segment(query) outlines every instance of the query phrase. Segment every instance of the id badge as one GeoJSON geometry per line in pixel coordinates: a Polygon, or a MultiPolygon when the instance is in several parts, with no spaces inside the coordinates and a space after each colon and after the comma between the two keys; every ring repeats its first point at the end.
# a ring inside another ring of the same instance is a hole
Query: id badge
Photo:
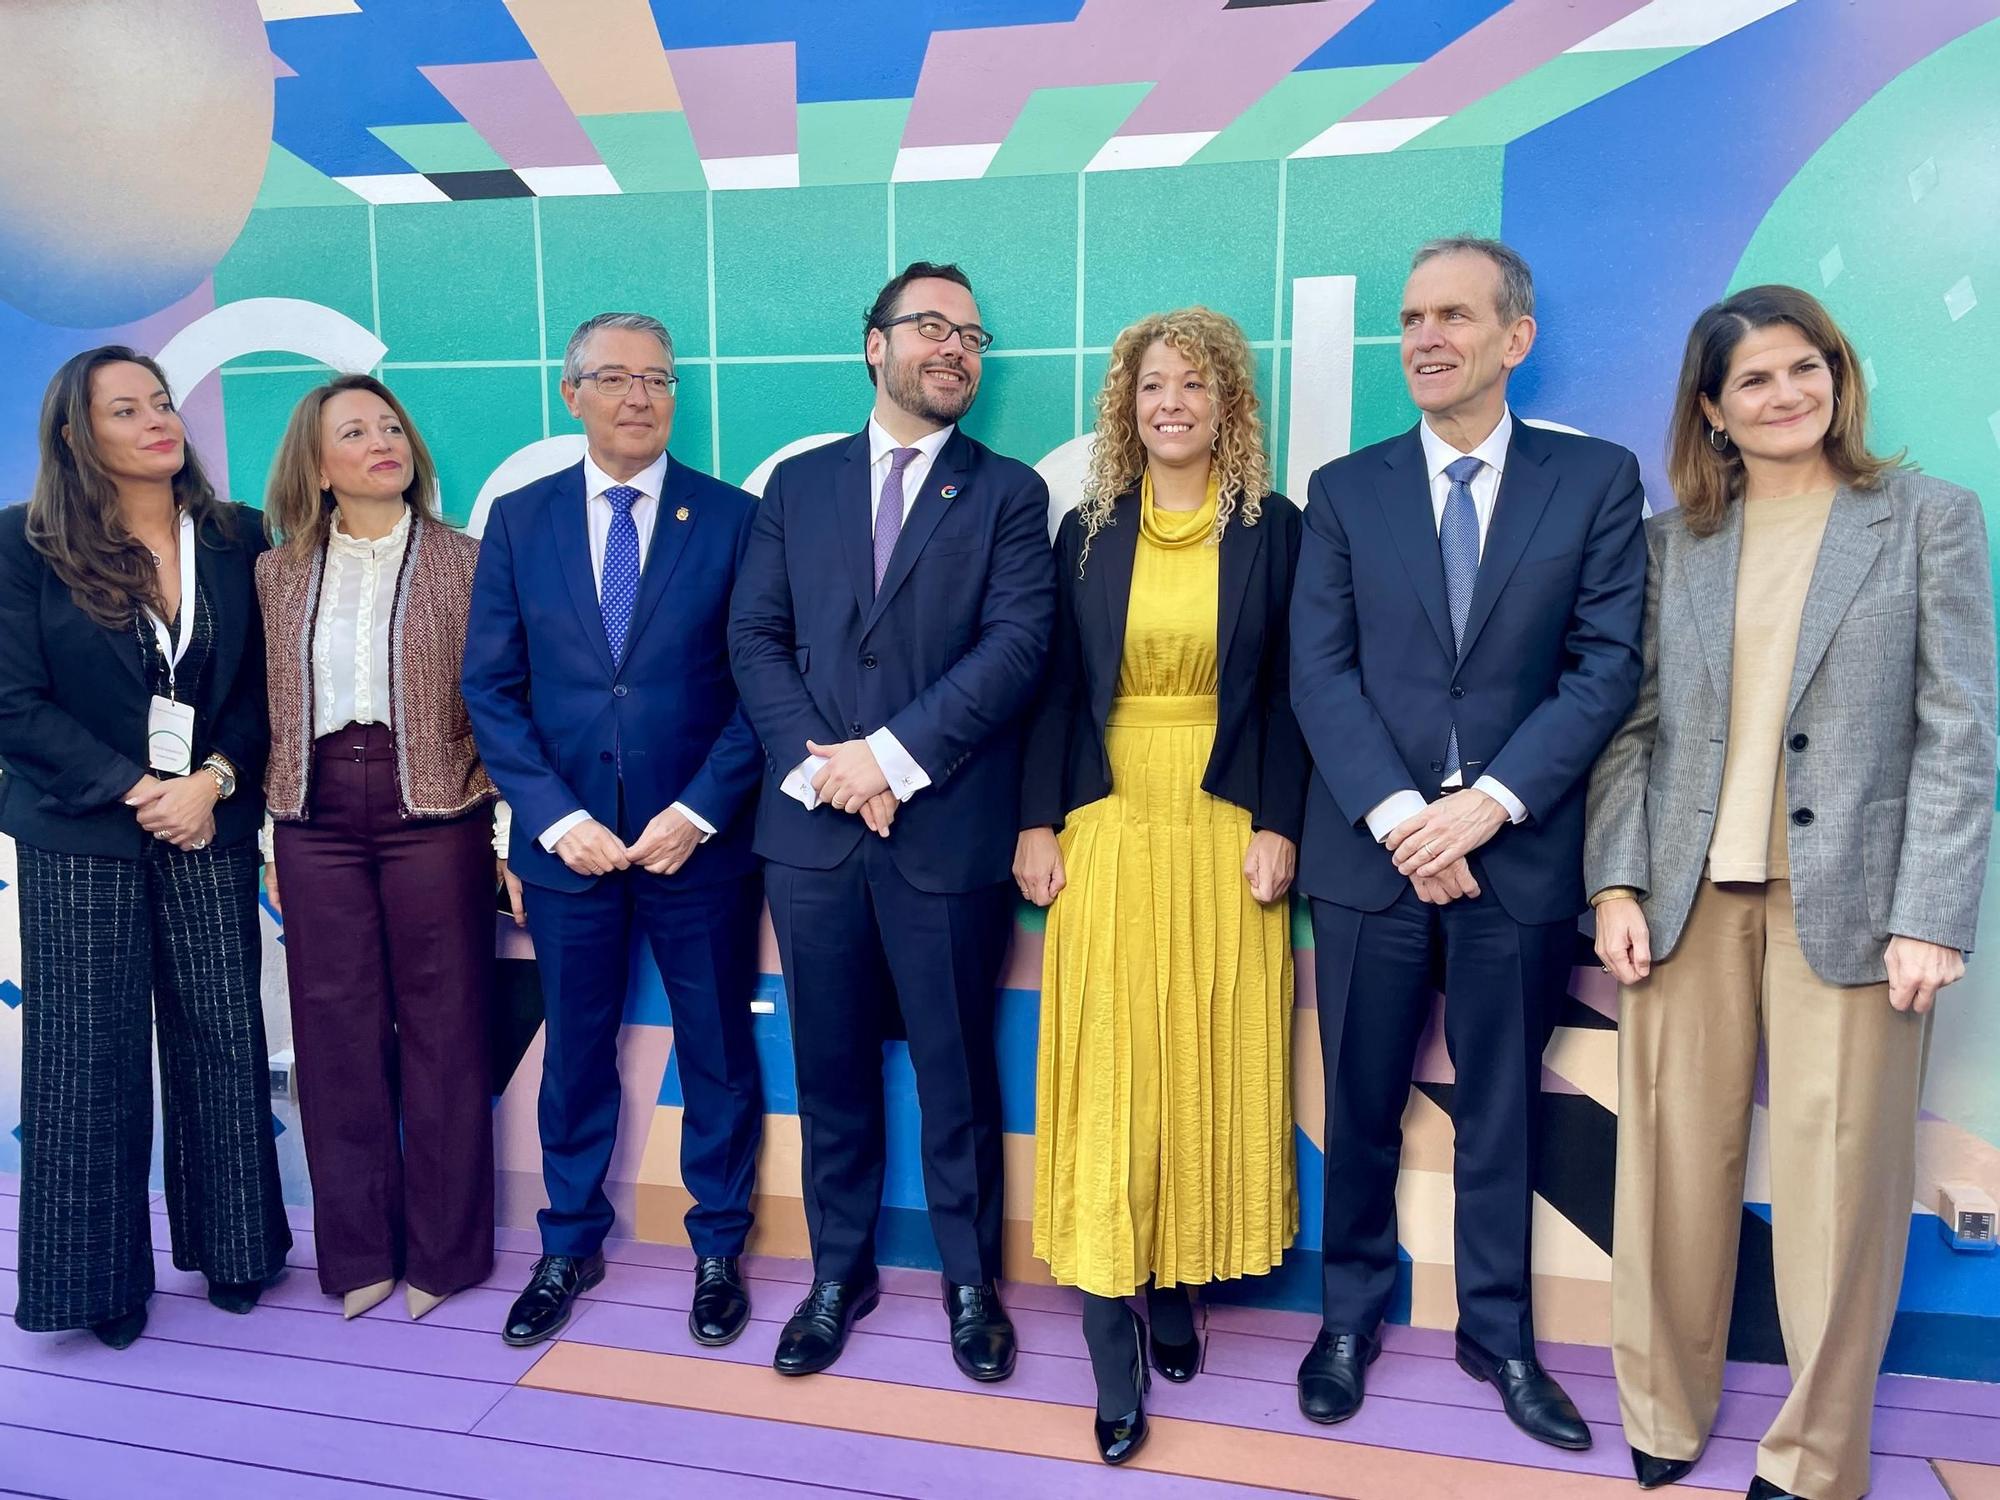
{"type": "Polygon", "coordinates": [[[156,695],[151,698],[148,727],[148,752],[151,769],[171,775],[186,775],[192,770],[192,740],[195,714],[193,706],[156,695]]]}

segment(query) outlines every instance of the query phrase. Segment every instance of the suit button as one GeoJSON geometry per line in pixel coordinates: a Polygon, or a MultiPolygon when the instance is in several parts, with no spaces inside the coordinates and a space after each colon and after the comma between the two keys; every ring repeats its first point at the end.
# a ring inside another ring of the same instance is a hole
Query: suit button
{"type": "Polygon", "coordinates": [[[620,698],[626,697],[629,692],[629,686],[621,683],[613,686],[612,690],[613,696],[620,698]]]}
{"type": "Polygon", "coordinates": [[[867,654],[861,657],[860,663],[863,668],[872,670],[877,667],[877,659],[875,655],[871,654],[867,654]]]}
{"type": "Polygon", "coordinates": [[[611,762],[614,758],[613,754],[610,750],[600,751],[600,760],[603,762],[611,762]]]}
{"type": "Polygon", "coordinates": [[[1805,733],[1796,733],[1790,737],[1790,748],[1796,752],[1801,752],[1808,748],[1809,738],[1805,733]]]}
{"type": "Polygon", "coordinates": [[[1445,768],[1445,763],[1440,760],[1435,760],[1429,763],[1430,770],[1435,773],[1442,773],[1445,768]]]}
{"type": "Polygon", "coordinates": [[[1811,808],[1800,808],[1791,813],[1791,821],[1796,825],[1802,827],[1811,825],[1815,820],[1815,816],[1811,808]]]}
{"type": "Polygon", "coordinates": [[[1454,699],[1462,699],[1465,695],[1466,689],[1460,685],[1453,685],[1449,690],[1449,696],[1454,699]]]}
{"type": "Polygon", "coordinates": [[[850,722],[849,729],[850,734],[856,737],[862,736],[864,732],[862,724],[858,721],[850,722]]]}

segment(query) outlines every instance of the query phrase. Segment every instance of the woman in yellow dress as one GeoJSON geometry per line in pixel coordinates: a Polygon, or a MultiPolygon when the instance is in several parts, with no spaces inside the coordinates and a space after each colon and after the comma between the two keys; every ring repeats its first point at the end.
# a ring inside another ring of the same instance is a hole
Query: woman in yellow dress
{"type": "Polygon", "coordinates": [[[1046,685],[1030,728],[1015,876],[1025,897],[1048,910],[1040,1023],[1034,1245],[1057,1279],[1086,1293],[1084,1329],[1097,1383],[1096,1439],[1106,1462],[1123,1463],[1144,1441],[1148,1329],[1123,1299],[1145,1289],[1154,1367],[1173,1380],[1192,1379],[1201,1358],[1187,1287],[1271,1270],[1297,1227],[1289,1053],[1293,982],[1288,901],[1309,767],[1287,695],[1287,613],[1302,524],[1295,506],[1269,489],[1250,347],[1234,321],[1199,306],[1142,320],[1117,338],[1099,408],[1086,501],[1063,520],[1055,542],[1060,597],[1046,685]]]}

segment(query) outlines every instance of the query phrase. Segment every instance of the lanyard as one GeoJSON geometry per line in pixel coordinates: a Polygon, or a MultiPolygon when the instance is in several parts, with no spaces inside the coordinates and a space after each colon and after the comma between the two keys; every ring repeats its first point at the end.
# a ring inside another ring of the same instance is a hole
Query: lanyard
{"type": "Polygon", "coordinates": [[[177,697],[175,672],[192,639],[195,608],[195,543],[193,518],[183,509],[179,519],[180,604],[178,637],[171,636],[165,620],[149,604],[145,610],[161,655],[167,664],[169,681],[169,698],[177,697]]]}

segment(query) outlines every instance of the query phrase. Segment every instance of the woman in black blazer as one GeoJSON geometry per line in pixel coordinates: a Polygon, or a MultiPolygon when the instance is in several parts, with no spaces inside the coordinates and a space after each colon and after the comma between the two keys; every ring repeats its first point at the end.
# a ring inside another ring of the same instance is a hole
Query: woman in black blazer
{"type": "Polygon", "coordinates": [[[1055,543],[1059,604],[1044,692],[1029,729],[1015,876],[1025,898],[1047,907],[1038,1074],[1034,1244],[1059,1281],[1086,1292],[1085,1334],[1097,1382],[1097,1443],[1106,1462],[1125,1462],[1145,1439],[1146,1330],[1122,1299],[1146,1289],[1154,1367],[1173,1380],[1192,1379],[1201,1357],[1186,1286],[1271,1270],[1296,1232],[1289,1049],[1292,978],[1288,903],[1309,771],[1289,702],[1287,613],[1302,524],[1289,500],[1269,492],[1250,347],[1235,322],[1200,307],[1148,318],[1118,336],[1102,394],[1085,503],[1063,519],[1055,543]]]}
{"type": "Polygon", "coordinates": [[[73,357],[53,378],[41,410],[39,471],[29,504],[0,512],[0,830],[16,839],[23,962],[22,1157],[17,1323],[28,1332],[88,1327],[114,1348],[138,1337],[154,1282],[149,1197],[153,1012],[157,1010],[165,1140],[165,1187],[175,1265],[207,1275],[211,1302],[246,1313],[290,1246],[273,1145],[260,991],[258,788],[267,750],[263,643],[252,568],[264,544],[256,512],[217,500],[191,450],[158,365],[127,347],[105,346],[73,357]]]}

